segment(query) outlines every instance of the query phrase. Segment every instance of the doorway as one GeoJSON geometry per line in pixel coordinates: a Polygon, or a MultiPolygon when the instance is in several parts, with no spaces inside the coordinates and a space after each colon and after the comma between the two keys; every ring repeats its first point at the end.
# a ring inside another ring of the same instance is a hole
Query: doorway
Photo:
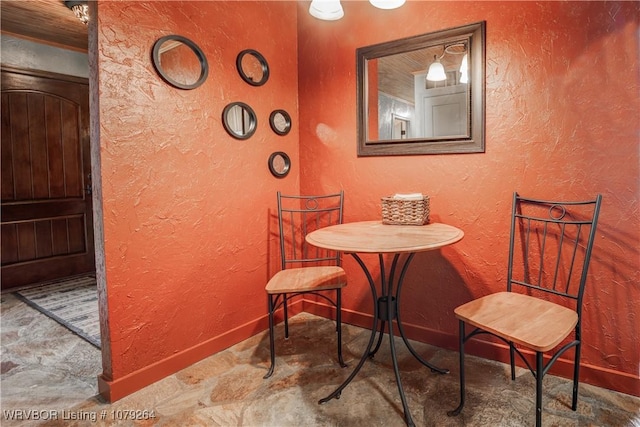
{"type": "Polygon", "coordinates": [[[92,218],[90,137],[89,132],[89,87],[87,79],[46,72],[14,69],[3,67],[1,74],[2,86],[2,144],[1,251],[2,290],[53,279],[95,271],[94,243],[92,218]]]}
{"type": "Polygon", "coordinates": [[[409,126],[410,122],[409,118],[400,116],[396,114],[392,114],[392,139],[396,140],[397,139],[405,139],[409,138],[409,126]]]}

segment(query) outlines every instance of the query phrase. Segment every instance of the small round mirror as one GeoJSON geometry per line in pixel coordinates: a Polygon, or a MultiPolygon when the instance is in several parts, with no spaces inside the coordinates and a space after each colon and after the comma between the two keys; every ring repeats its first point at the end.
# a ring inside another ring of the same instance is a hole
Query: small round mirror
{"type": "Polygon", "coordinates": [[[251,49],[247,49],[239,53],[236,60],[237,69],[243,80],[253,86],[260,86],[265,84],[269,77],[269,68],[266,60],[258,51],[251,49]]]}
{"type": "Polygon", "coordinates": [[[291,165],[290,158],[286,153],[282,152],[273,152],[269,158],[268,162],[269,168],[271,172],[274,176],[278,178],[282,178],[286,176],[289,172],[291,165]]]}
{"type": "Polygon", "coordinates": [[[246,104],[241,102],[235,102],[230,104],[229,104],[224,108],[222,116],[224,128],[232,137],[239,139],[247,139],[255,133],[257,126],[257,120],[256,115],[252,108],[246,104]]]}
{"type": "Polygon", "coordinates": [[[269,119],[271,128],[276,134],[280,135],[284,135],[288,134],[291,128],[291,119],[289,114],[284,110],[274,110],[270,115],[269,119]]]}
{"type": "Polygon", "coordinates": [[[153,64],[156,70],[163,80],[177,88],[188,90],[197,88],[206,80],[208,73],[208,64],[203,52],[195,43],[184,37],[176,35],[169,35],[163,37],[156,41],[154,45],[152,54],[153,64]]]}

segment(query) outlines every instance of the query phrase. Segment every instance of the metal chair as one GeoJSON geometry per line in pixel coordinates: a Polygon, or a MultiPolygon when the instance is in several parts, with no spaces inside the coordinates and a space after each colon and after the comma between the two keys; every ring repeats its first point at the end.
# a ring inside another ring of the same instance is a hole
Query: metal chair
{"type": "Polygon", "coordinates": [[[288,301],[293,297],[304,294],[314,294],[329,302],[336,310],[336,322],[338,357],[340,366],[345,367],[342,354],[341,291],[347,284],[345,272],[341,266],[340,253],[314,247],[306,243],[305,238],[307,234],[319,228],[342,223],[344,195],[342,191],[338,193],[318,196],[288,196],[277,193],[281,270],[270,279],[265,288],[268,295],[270,353],[271,365],[264,378],[268,378],[273,374],[275,365],[274,314],[282,305],[284,314],[285,340],[289,338],[288,317],[288,301]],[[335,290],[335,297],[328,296],[331,292],[335,290]]]}
{"type": "Polygon", "coordinates": [[[544,376],[561,355],[571,348],[575,348],[574,361],[572,411],[577,409],[581,343],[581,310],[590,257],[596,233],[596,229],[601,202],[601,194],[593,200],[581,202],[565,202],[528,199],[514,193],[513,200],[508,265],[507,290],[479,298],[458,307],[454,311],[459,323],[460,381],[460,406],[447,414],[454,417],[462,411],[465,399],[464,345],[471,338],[480,334],[491,334],[509,345],[510,353],[511,379],[515,380],[515,353],[520,357],[536,379],[536,426],[540,427],[542,418],[542,385],[544,376]],[[531,363],[521,351],[521,346],[535,352],[535,364],[531,363]],[[471,325],[474,329],[466,335],[465,324],[471,325]],[[543,356],[546,352],[552,353],[545,365],[543,356]],[[513,288],[520,289],[520,293],[512,292],[513,288]],[[574,337],[567,339],[574,332],[574,337]]]}

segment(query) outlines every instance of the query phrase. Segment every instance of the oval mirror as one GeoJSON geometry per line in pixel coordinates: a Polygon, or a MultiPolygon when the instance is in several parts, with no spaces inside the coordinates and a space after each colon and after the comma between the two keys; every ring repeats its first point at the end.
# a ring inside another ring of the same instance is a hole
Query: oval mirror
{"type": "Polygon", "coordinates": [[[291,128],[291,119],[289,114],[284,110],[274,110],[270,115],[269,121],[272,129],[276,134],[280,135],[284,135],[288,134],[291,128]]]}
{"type": "Polygon", "coordinates": [[[154,45],[152,55],[153,64],[156,70],[163,80],[175,87],[186,90],[198,88],[206,79],[208,74],[208,64],[205,56],[201,49],[192,41],[182,36],[176,35],[169,35],[158,39],[154,45]]]}
{"type": "Polygon", "coordinates": [[[268,161],[269,168],[271,172],[274,176],[278,178],[282,178],[286,176],[289,172],[291,165],[289,156],[286,153],[278,151],[271,154],[268,161]]]}
{"type": "Polygon", "coordinates": [[[236,60],[237,69],[243,80],[253,86],[260,86],[265,84],[269,77],[269,68],[266,60],[258,51],[251,49],[247,49],[239,53],[236,60]]]}
{"type": "Polygon", "coordinates": [[[357,104],[358,156],[431,154],[448,153],[473,153],[484,152],[485,86],[485,22],[458,27],[356,49],[357,63],[357,104]]]}
{"type": "Polygon", "coordinates": [[[224,128],[231,136],[237,139],[247,139],[255,133],[257,126],[257,120],[256,115],[252,108],[246,104],[241,102],[233,102],[224,108],[222,116],[224,128]]]}

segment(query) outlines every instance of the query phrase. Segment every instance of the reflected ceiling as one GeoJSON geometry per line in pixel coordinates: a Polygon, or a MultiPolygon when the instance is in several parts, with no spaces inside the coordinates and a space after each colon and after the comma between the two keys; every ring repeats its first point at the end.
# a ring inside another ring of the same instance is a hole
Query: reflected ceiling
{"type": "MultiPolygon", "coordinates": [[[[404,100],[411,104],[414,104],[414,74],[421,72],[425,72],[434,59],[434,55],[438,57],[442,56],[443,52],[443,45],[432,47],[404,53],[400,55],[396,55],[383,57],[378,60],[378,87],[381,92],[404,100]]],[[[447,54],[440,60],[447,71],[459,69],[461,60],[463,55],[457,55],[447,54]]]]}

